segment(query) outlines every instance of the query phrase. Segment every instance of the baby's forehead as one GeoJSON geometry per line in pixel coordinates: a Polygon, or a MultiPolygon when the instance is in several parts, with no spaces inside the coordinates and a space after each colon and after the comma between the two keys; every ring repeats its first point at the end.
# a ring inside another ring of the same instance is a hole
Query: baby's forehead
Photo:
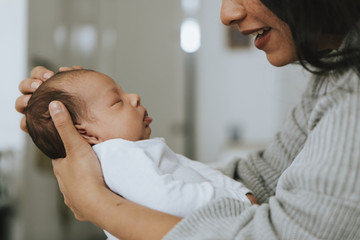
{"type": "Polygon", "coordinates": [[[54,88],[58,88],[64,91],[83,98],[96,97],[101,92],[106,92],[106,95],[112,95],[111,92],[117,92],[117,90],[113,90],[121,87],[112,79],[106,75],[98,72],[92,71],[79,71],[81,72],[76,72],[62,73],[50,82],[48,86],[54,88]]]}
{"type": "Polygon", "coordinates": [[[91,86],[92,81],[101,81],[101,77],[102,77],[99,73],[91,71],[83,71],[85,72],[75,73],[77,74],[72,73],[66,74],[62,76],[57,79],[52,84],[59,87],[72,88],[76,87],[81,89],[81,86],[85,86],[86,85],[91,86]],[[85,84],[88,83],[90,84],[85,84]]]}
{"type": "Polygon", "coordinates": [[[84,84],[96,84],[98,88],[99,87],[105,86],[110,84],[111,85],[116,84],[110,77],[102,73],[97,72],[93,71],[88,71],[90,72],[85,72],[77,77],[77,79],[72,79],[72,81],[75,81],[80,82],[84,84]]]}

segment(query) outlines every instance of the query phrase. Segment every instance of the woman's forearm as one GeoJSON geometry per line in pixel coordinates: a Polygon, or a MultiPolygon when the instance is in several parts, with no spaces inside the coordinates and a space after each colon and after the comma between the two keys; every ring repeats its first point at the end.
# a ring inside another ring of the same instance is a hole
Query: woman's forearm
{"type": "Polygon", "coordinates": [[[133,239],[145,239],[149,240],[154,239],[162,239],[168,231],[169,232],[181,219],[181,218],[160,212],[137,204],[129,201],[115,194],[107,189],[104,188],[99,190],[97,195],[92,200],[89,204],[89,213],[88,215],[91,222],[122,240],[133,239]]]}

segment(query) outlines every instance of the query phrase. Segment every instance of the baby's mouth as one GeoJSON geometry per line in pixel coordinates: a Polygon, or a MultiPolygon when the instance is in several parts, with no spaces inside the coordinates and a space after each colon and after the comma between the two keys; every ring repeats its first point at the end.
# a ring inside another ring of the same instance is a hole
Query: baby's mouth
{"type": "Polygon", "coordinates": [[[143,120],[145,124],[145,127],[148,127],[152,121],[152,118],[148,116],[148,112],[146,110],[144,116],[143,120]]]}

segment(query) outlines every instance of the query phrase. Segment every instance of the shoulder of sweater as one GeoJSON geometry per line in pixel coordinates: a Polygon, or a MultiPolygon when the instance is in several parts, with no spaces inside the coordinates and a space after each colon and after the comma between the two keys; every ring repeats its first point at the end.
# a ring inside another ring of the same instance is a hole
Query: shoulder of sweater
{"type": "MultiPolygon", "coordinates": [[[[313,100],[315,101],[313,110],[311,112],[308,124],[309,130],[313,129],[317,124],[321,120],[325,114],[331,111],[335,108],[348,108],[348,112],[350,113],[351,109],[349,109],[360,105],[360,79],[358,74],[354,71],[350,71],[340,76],[329,76],[326,78],[317,78],[312,81],[322,81],[320,89],[316,89],[317,93],[313,95],[313,100]],[[350,101],[354,103],[349,105],[350,101]]],[[[319,86],[314,83],[312,87],[314,88],[319,86]]],[[[315,89],[311,92],[314,93],[315,89]]]]}

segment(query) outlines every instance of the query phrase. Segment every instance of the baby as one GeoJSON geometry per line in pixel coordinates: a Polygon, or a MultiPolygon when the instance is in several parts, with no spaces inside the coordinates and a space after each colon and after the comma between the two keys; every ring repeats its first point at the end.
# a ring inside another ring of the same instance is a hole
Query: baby
{"type": "Polygon", "coordinates": [[[48,112],[48,106],[51,101],[56,100],[63,102],[69,111],[75,126],[81,136],[92,146],[100,161],[105,181],[110,189],[125,198],[137,203],[163,212],[182,217],[215,199],[223,197],[235,198],[250,204],[246,194],[250,192],[243,184],[232,179],[204,164],[189,159],[182,155],[174,153],[165,143],[162,138],[156,138],[150,139],[152,118],[148,116],[147,110],[142,106],[138,95],[126,93],[113,79],[104,74],[90,70],[74,70],[58,73],[41,85],[31,97],[26,112],[27,126],[29,133],[37,147],[49,157],[53,159],[66,157],[65,149],[48,112]]]}

